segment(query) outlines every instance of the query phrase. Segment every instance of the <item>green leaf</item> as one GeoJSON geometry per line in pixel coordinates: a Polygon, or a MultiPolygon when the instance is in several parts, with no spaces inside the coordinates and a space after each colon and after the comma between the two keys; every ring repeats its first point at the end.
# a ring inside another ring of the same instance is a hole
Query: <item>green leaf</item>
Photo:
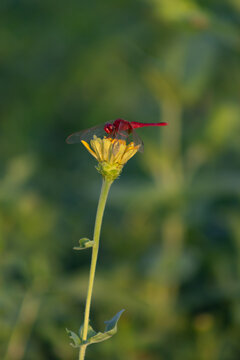
{"type": "Polygon", "coordinates": [[[92,240],[87,239],[89,238],[81,238],[79,241],[79,246],[77,247],[72,248],[75,250],[82,250],[93,246],[94,245],[94,241],[92,240]]]}
{"type": "Polygon", "coordinates": [[[102,334],[102,332],[95,333],[95,335],[88,337],[87,342],[89,344],[101,342],[106,340],[113,336],[117,331],[117,324],[119,319],[121,315],[125,310],[124,309],[120,311],[110,320],[105,322],[106,325],[105,330],[102,334]]]}
{"type": "Polygon", "coordinates": [[[78,335],[72,331],[67,329],[66,330],[68,334],[68,335],[72,341],[72,343],[70,343],[70,345],[76,348],[81,346],[82,345],[82,341],[78,335]]]}
{"type": "Polygon", "coordinates": [[[116,330],[115,333],[117,330],[117,323],[125,309],[123,309],[117,313],[111,320],[105,321],[106,326],[105,331],[111,331],[115,329],[116,330]]]}
{"type": "Polygon", "coordinates": [[[105,331],[96,333],[90,325],[88,327],[87,336],[87,340],[85,341],[82,340],[83,330],[83,325],[80,327],[79,332],[79,336],[75,333],[67,329],[68,334],[72,341],[71,346],[75,347],[75,348],[83,346],[87,346],[91,344],[101,342],[106,340],[112,337],[117,331],[117,324],[119,319],[121,315],[125,310],[124,309],[120,311],[110,320],[105,322],[106,326],[105,327],[105,331]]]}

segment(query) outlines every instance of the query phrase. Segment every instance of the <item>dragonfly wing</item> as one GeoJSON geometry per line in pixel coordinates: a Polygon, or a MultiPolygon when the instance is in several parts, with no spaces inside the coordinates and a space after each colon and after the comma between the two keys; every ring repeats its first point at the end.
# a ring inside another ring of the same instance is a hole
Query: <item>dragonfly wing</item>
{"type": "Polygon", "coordinates": [[[126,121],[122,121],[124,122],[120,122],[118,128],[115,133],[114,138],[119,139],[125,140],[128,143],[134,142],[134,145],[139,146],[139,151],[142,152],[143,152],[144,147],[142,139],[140,138],[134,129],[131,125],[131,123],[126,121]]]}
{"type": "Polygon", "coordinates": [[[142,152],[144,151],[144,144],[142,140],[138,134],[137,134],[135,130],[133,130],[132,133],[132,139],[135,145],[139,146],[139,151],[142,152]]]}
{"type": "Polygon", "coordinates": [[[102,138],[102,137],[107,135],[105,131],[104,130],[104,123],[103,125],[99,125],[82,131],[74,133],[67,137],[66,141],[68,144],[72,144],[79,143],[83,140],[87,142],[88,142],[93,139],[94,135],[95,135],[102,138]]]}
{"type": "Polygon", "coordinates": [[[112,135],[115,139],[124,140],[126,140],[126,142],[128,138],[130,133],[131,133],[131,125],[130,127],[126,126],[127,121],[123,121],[119,123],[117,128],[114,131],[112,135]]]}
{"type": "Polygon", "coordinates": [[[69,144],[73,144],[81,142],[82,138],[82,136],[85,132],[84,129],[83,131],[77,132],[72,134],[67,137],[66,142],[69,144]]]}

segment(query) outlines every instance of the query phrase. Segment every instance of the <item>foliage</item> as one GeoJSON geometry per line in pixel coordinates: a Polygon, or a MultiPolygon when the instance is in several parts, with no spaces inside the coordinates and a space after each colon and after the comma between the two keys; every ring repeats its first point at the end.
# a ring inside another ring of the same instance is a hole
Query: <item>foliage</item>
{"type": "Polygon", "coordinates": [[[106,327],[105,325],[105,330],[103,333],[94,331],[92,327],[88,324],[87,333],[87,341],[83,341],[83,326],[81,326],[79,331],[79,335],[78,335],[70,330],[67,329],[67,332],[72,341],[71,345],[74,347],[79,347],[101,342],[107,340],[113,336],[117,331],[117,324],[120,317],[124,310],[124,309],[120,311],[110,320],[106,321],[105,320],[106,327]]]}

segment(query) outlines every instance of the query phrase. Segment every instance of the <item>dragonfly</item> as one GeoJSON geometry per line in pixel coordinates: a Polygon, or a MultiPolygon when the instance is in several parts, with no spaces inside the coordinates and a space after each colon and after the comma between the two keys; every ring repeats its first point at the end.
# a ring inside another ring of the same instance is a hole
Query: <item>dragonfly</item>
{"type": "Polygon", "coordinates": [[[95,126],[85,130],[79,131],[81,132],[76,132],[67,137],[66,142],[70,144],[80,143],[82,140],[88,142],[92,139],[95,134],[98,137],[103,137],[120,140],[133,141],[134,145],[139,146],[139,151],[143,151],[143,142],[134,129],[145,127],[158,126],[166,126],[167,124],[166,122],[148,123],[137,122],[124,120],[119,118],[112,122],[108,122],[102,125],[95,126]]]}

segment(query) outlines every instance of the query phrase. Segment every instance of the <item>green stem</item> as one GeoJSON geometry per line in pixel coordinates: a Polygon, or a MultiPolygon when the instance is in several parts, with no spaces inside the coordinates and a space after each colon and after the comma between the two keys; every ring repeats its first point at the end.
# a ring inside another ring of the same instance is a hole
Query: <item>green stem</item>
{"type": "Polygon", "coordinates": [[[79,360],[84,360],[85,356],[86,348],[86,346],[81,346],[80,349],[79,356],[79,360]]]}
{"type": "MultiPolygon", "coordinates": [[[[97,210],[95,223],[94,234],[93,238],[94,244],[92,248],[92,254],[90,271],[86,302],[84,319],[82,340],[85,341],[87,340],[87,336],[89,321],[90,308],[93,288],[97,259],[98,254],[100,234],[103,216],[106,202],[112,181],[108,181],[103,179],[103,181],[100,196],[97,210]]],[[[86,347],[81,345],[79,355],[79,360],[84,360],[86,347]]]]}

